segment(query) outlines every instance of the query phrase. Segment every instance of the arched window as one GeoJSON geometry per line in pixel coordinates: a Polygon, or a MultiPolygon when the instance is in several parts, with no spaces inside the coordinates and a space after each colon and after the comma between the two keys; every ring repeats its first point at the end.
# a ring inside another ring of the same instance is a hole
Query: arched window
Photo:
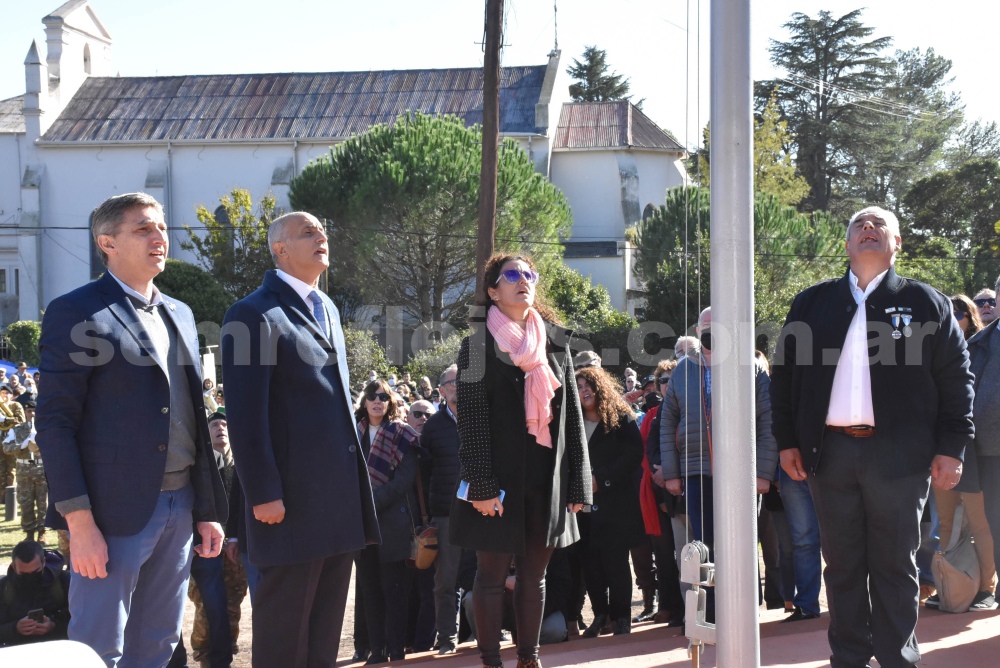
{"type": "Polygon", "coordinates": [[[227,249],[229,257],[227,259],[231,262],[235,257],[235,232],[227,211],[224,206],[220,205],[214,210],[213,215],[217,223],[228,229],[228,245],[227,249]]]}
{"type": "Polygon", "coordinates": [[[652,203],[648,203],[644,209],[642,216],[642,220],[645,221],[652,217],[654,213],[655,209],[654,205],[652,203]]]}
{"type": "Polygon", "coordinates": [[[92,74],[92,65],[91,54],[89,44],[85,44],[83,51],[83,65],[85,74],[89,75],[92,74]]]}

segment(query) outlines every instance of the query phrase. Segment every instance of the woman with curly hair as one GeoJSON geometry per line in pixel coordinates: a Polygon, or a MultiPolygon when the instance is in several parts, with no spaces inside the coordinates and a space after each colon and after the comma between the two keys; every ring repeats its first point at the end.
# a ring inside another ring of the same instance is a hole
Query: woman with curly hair
{"type": "Polygon", "coordinates": [[[403,422],[394,394],[386,381],[377,379],[367,383],[355,415],[359,438],[368,468],[382,541],[380,545],[368,545],[356,558],[357,576],[360,594],[371,654],[366,665],[371,665],[404,659],[408,606],[399,603],[407,600],[412,574],[405,564],[410,555],[411,532],[417,517],[412,513],[417,506],[413,491],[418,464],[418,437],[415,431],[403,422]]]}
{"type": "Polygon", "coordinates": [[[553,549],[568,546],[579,539],[575,513],[591,502],[590,468],[568,341],[572,332],[546,321],[546,308],[536,300],[537,273],[529,257],[500,254],[490,258],[485,268],[485,328],[481,322],[472,335],[462,341],[458,359],[458,415],[460,474],[467,500],[455,500],[450,516],[451,544],[477,551],[478,566],[472,595],[478,645],[484,667],[501,667],[500,644],[504,586],[512,557],[517,571],[513,599],[516,623],[518,668],[538,668],[538,648],[545,594],[544,577],[553,549]]]}
{"type": "Polygon", "coordinates": [[[585,578],[594,613],[594,621],[583,634],[587,637],[596,637],[604,625],[610,621],[615,635],[630,633],[632,585],[628,551],[645,537],[638,494],[634,484],[635,474],[643,460],[643,441],[632,410],[621,397],[621,389],[607,372],[600,368],[586,367],[575,372],[587,437],[592,474],[593,505],[584,520],[585,578]]]}

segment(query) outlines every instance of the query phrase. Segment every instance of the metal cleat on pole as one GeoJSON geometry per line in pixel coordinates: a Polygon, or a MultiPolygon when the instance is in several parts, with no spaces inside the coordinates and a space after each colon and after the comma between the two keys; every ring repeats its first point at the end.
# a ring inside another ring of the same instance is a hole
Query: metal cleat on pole
{"type": "Polygon", "coordinates": [[[688,652],[692,662],[692,668],[699,668],[700,658],[706,644],[716,645],[716,625],[706,621],[706,613],[707,593],[705,587],[715,587],[715,564],[709,561],[709,549],[704,543],[696,541],[687,544],[682,548],[681,555],[680,582],[692,585],[685,598],[685,634],[690,642],[688,652]]]}

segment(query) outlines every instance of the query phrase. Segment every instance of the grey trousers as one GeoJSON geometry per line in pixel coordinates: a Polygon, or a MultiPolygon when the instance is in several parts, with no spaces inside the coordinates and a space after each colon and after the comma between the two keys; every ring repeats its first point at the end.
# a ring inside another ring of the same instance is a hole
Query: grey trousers
{"type": "Polygon", "coordinates": [[[432,523],[438,528],[438,555],[434,563],[435,568],[434,581],[435,623],[439,643],[446,642],[457,644],[459,599],[456,585],[461,556],[461,548],[450,544],[449,516],[433,518],[432,523]]]}

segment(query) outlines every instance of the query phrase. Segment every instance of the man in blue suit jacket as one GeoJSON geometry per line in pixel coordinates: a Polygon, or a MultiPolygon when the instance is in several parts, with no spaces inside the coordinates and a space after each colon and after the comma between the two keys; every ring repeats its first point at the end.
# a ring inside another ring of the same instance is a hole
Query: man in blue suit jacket
{"type": "Polygon", "coordinates": [[[45,313],[40,340],[41,370],[48,378],[37,408],[38,444],[46,460],[50,500],[48,525],[69,530],[73,573],[69,597],[71,615],[69,638],[90,645],[109,666],[165,666],[179,637],[192,549],[193,520],[203,541],[194,551],[207,558],[219,554],[223,538],[220,522],[227,518],[226,494],[214,463],[204,408],[196,329],[191,309],[159,293],[152,280],[163,270],[169,244],[161,206],[149,195],[134,193],[110,198],[94,211],[91,232],[109,270],[99,279],[52,301],[45,313]]]}
{"type": "Polygon", "coordinates": [[[277,269],[266,273],[262,287],[230,308],[222,331],[222,356],[231,444],[245,498],[249,559],[261,569],[253,620],[253,666],[333,666],[336,662],[354,552],[380,540],[369,478],[352,416],[344,338],[335,304],[317,288],[318,278],[329,266],[327,236],[321,223],[310,214],[298,212],[279,217],[269,227],[268,240],[277,269]]]}

